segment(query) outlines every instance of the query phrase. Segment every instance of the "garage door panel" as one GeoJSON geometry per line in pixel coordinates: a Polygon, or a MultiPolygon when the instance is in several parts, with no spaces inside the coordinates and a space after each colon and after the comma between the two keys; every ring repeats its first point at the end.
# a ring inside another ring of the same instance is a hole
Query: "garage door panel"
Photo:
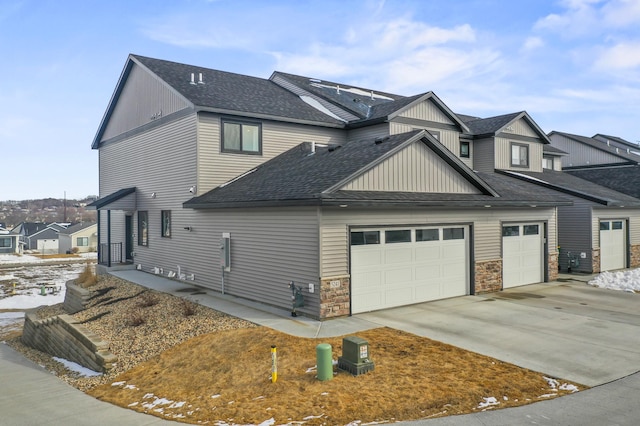
{"type": "Polygon", "coordinates": [[[600,270],[606,271],[625,268],[627,255],[625,222],[620,220],[614,220],[612,221],[601,221],[600,230],[600,251],[601,261],[600,270]]]}
{"type": "Polygon", "coordinates": [[[503,226],[503,288],[507,288],[534,283],[542,282],[544,278],[543,266],[544,262],[543,258],[544,254],[543,236],[540,230],[543,229],[543,224],[521,224],[507,225],[503,226]]]}
{"type": "MultiPolygon", "coordinates": [[[[359,245],[351,247],[352,297],[352,313],[362,312],[468,294],[469,269],[467,228],[456,227],[456,233],[449,232],[453,238],[463,235],[462,239],[441,240],[443,228],[406,227],[411,230],[411,242],[386,242],[372,246],[359,245]],[[416,229],[420,230],[420,239],[416,241],[416,229]],[[369,255],[374,253],[379,253],[376,258],[369,255]],[[373,296],[376,291],[378,296],[373,296]]],[[[379,229],[380,234],[391,235],[387,230],[379,229]]]]}
{"type": "Polygon", "coordinates": [[[404,263],[409,264],[413,262],[413,250],[409,247],[404,248],[395,248],[388,250],[384,251],[384,263],[387,265],[397,264],[404,263]]]}

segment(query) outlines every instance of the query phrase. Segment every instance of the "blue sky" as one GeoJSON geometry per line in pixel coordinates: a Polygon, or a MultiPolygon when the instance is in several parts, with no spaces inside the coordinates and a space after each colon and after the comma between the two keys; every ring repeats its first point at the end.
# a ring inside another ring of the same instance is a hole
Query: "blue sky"
{"type": "Polygon", "coordinates": [[[0,150],[3,160],[0,200],[58,197],[78,198],[98,193],[98,157],[91,144],[129,53],[137,54],[266,78],[276,70],[406,95],[432,90],[455,112],[485,117],[526,110],[546,133],[555,130],[590,136],[600,132],[640,142],[640,0],[398,0],[376,1],[210,0],[98,1],[0,0],[0,150]]]}

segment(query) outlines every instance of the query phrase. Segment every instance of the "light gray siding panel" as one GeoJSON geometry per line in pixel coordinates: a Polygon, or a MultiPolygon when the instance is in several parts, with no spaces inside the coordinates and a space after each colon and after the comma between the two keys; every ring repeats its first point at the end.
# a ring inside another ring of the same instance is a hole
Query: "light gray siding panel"
{"type": "Polygon", "coordinates": [[[523,118],[522,118],[507,126],[503,131],[505,133],[509,133],[518,135],[538,138],[539,136],[523,118]]]}
{"type": "Polygon", "coordinates": [[[448,116],[435,104],[430,100],[426,100],[402,112],[399,116],[401,117],[410,118],[441,123],[448,124],[454,124],[448,116]]]}
{"type": "MultiPolygon", "coordinates": [[[[178,230],[174,228],[180,221],[180,212],[183,203],[194,196],[189,191],[189,187],[196,184],[196,119],[194,114],[136,136],[103,146],[99,151],[100,163],[100,196],[103,197],[123,188],[136,187],[136,211],[125,211],[134,217],[133,229],[137,233],[137,211],[145,211],[149,211],[149,247],[137,246],[137,235],[134,240],[135,262],[140,263],[148,263],[154,258],[156,249],[163,244],[165,239],[160,240],[160,210],[173,210],[173,233],[172,240],[179,245],[179,250],[187,250],[187,244],[198,245],[193,242],[181,241],[178,230]]],[[[118,206],[115,202],[111,207],[112,242],[116,242],[116,237],[124,243],[124,210],[117,210],[118,206]],[[117,231],[123,234],[116,236],[117,231]]],[[[101,216],[101,242],[106,243],[106,233],[107,216],[104,210],[101,216]]]]}
{"type": "Polygon", "coordinates": [[[406,192],[445,193],[462,193],[479,194],[479,190],[472,185],[449,165],[425,146],[421,141],[412,144],[350,182],[341,189],[348,190],[406,192]]]}
{"type": "Polygon", "coordinates": [[[534,142],[525,142],[518,140],[513,140],[501,137],[495,137],[495,168],[509,170],[520,171],[524,170],[536,172],[542,172],[543,144],[534,142]],[[524,168],[511,166],[511,143],[516,143],[522,145],[527,145],[529,148],[529,167],[524,168]]]}
{"type": "Polygon", "coordinates": [[[492,172],[496,168],[495,161],[495,147],[493,138],[482,139],[474,140],[473,145],[474,152],[473,165],[474,170],[482,172],[492,172]]]}
{"type": "Polygon", "coordinates": [[[268,121],[262,121],[262,155],[252,155],[228,153],[221,153],[220,116],[201,112],[198,127],[198,157],[197,161],[198,175],[198,195],[206,192],[230,180],[303,142],[314,142],[322,144],[341,144],[346,143],[346,132],[338,129],[334,129],[268,121]]]}
{"type": "MultiPolygon", "coordinates": [[[[459,157],[460,153],[460,133],[457,131],[444,129],[431,126],[426,122],[422,125],[398,123],[393,121],[389,123],[390,127],[390,134],[392,135],[404,133],[419,129],[423,129],[427,130],[432,134],[436,134],[439,141],[455,155],[459,157]]],[[[470,145],[470,158],[460,158],[467,166],[472,167],[473,163],[474,151],[473,142],[470,145]]]]}
{"type": "Polygon", "coordinates": [[[562,167],[583,166],[588,165],[622,163],[626,161],[623,159],[603,151],[598,150],[559,134],[554,134],[550,136],[553,146],[566,152],[569,154],[562,157],[562,167]]]}
{"type": "Polygon", "coordinates": [[[152,121],[189,107],[185,99],[165,86],[161,80],[134,64],[128,77],[103,135],[103,140],[107,140],[131,130],[135,129],[152,121]]]}
{"type": "Polygon", "coordinates": [[[383,137],[387,136],[391,134],[389,129],[390,125],[388,122],[380,124],[348,130],[348,140],[353,140],[374,139],[378,137],[383,137]]]}
{"type": "Polygon", "coordinates": [[[475,261],[501,259],[502,228],[501,222],[523,222],[546,221],[550,222],[549,247],[556,247],[555,225],[551,223],[555,220],[555,208],[501,209],[486,208],[482,209],[418,209],[406,211],[379,209],[371,210],[345,208],[341,209],[324,208],[320,230],[320,244],[322,248],[321,277],[341,276],[349,274],[349,261],[346,255],[349,249],[348,230],[350,226],[424,225],[471,223],[474,228],[474,245],[475,261]]]}
{"type": "Polygon", "coordinates": [[[398,123],[393,121],[389,123],[390,135],[394,135],[399,134],[406,133],[416,129],[417,127],[418,126],[402,123],[398,123]]]}

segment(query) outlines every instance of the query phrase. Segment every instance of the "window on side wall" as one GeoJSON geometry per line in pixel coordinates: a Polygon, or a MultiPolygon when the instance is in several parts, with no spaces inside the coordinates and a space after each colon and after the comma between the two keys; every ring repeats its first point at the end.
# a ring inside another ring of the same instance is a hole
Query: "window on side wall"
{"type": "Polygon", "coordinates": [[[171,211],[166,210],[162,210],[161,213],[161,236],[167,238],[171,237],[171,211]]]}
{"type": "Polygon", "coordinates": [[[466,141],[461,141],[460,144],[460,157],[463,158],[470,158],[470,142],[466,141]]]}
{"type": "Polygon", "coordinates": [[[138,221],[137,225],[138,235],[138,245],[143,246],[148,246],[148,211],[138,211],[138,221]]]}
{"type": "Polygon", "coordinates": [[[3,237],[1,238],[0,239],[0,248],[11,248],[12,246],[12,238],[10,237],[3,237]]]}
{"type": "Polygon", "coordinates": [[[222,140],[222,152],[250,154],[261,154],[262,147],[261,144],[261,124],[254,122],[247,122],[222,119],[222,130],[221,134],[222,140]]]}
{"type": "Polygon", "coordinates": [[[87,237],[77,237],[76,244],[77,246],[81,247],[85,247],[89,245],[89,238],[87,237]]]}
{"type": "Polygon", "coordinates": [[[511,143],[511,166],[520,167],[529,167],[529,149],[528,145],[515,143],[511,143]]]}
{"type": "Polygon", "coordinates": [[[553,170],[554,168],[554,161],[553,157],[547,156],[543,156],[542,165],[543,169],[553,170]]]}

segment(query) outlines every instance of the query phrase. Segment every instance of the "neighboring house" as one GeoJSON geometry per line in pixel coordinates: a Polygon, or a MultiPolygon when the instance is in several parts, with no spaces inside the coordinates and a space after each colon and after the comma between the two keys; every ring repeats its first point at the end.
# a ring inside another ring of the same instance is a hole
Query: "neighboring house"
{"type": "Polygon", "coordinates": [[[636,155],[640,155],[640,144],[630,142],[626,140],[619,137],[609,135],[599,134],[599,133],[591,137],[594,139],[615,147],[621,148],[625,150],[630,150],[628,152],[636,155]]]}
{"type": "Polygon", "coordinates": [[[19,235],[15,234],[11,234],[8,230],[1,226],[0,227],[0,254],[21,254],[21,246],[19,243],[19,235]]]}
{"type": "Polygon", "coordinates": [[[19,240],[25,250],[36,250],[42,253],[58,253],[58,233],[65,228],[65,224],[53,223],[48,224],[40,222],[22,222],[12,229],[11,234],[19,234],[19,240]]]}
{"type": "Polygon", "coordinates": [[[562,159],[562,166],[563,170],[567,170],[593,168],[598,168],[612,166],[623,166],[636,165],[640,164],[640,156],[636,153],[638,146],[634,152],[630,146],[624,147],[620,144],[614,144],[605,140],[556,131],[549,132],[549,137],[552,146],[568,153],[562,159]]]}
{"type": "Polygon", "coordinates": [[[142,270],[185,280],[203,287],[285,308],[291,307],[291,281],[302,291],[305,305],[296,310],[314,318],[326,318],[551,280],[557,275],[557,207],[571,205],[570,197],[494,172],[494,169],[542,172],[544,155],[560,158],[563,152],[544,149],[550,142],[526,111],[488,119],[456,115],[432,92],[405,97],[342,84],[276,72],[268,80],[138,56],[130,55],[91,147],[99,151],[100,198],[90,205],[98,209],[99,263],[106,267],[129,261],[142,270]]]}
{"type": "Polygon", "coordinates": [[[97,223],[79,223],[60,231],[58,235],[59,241],[59,253],[79,252],[80,253],[95,252],[97,248],[97,223]]]}

